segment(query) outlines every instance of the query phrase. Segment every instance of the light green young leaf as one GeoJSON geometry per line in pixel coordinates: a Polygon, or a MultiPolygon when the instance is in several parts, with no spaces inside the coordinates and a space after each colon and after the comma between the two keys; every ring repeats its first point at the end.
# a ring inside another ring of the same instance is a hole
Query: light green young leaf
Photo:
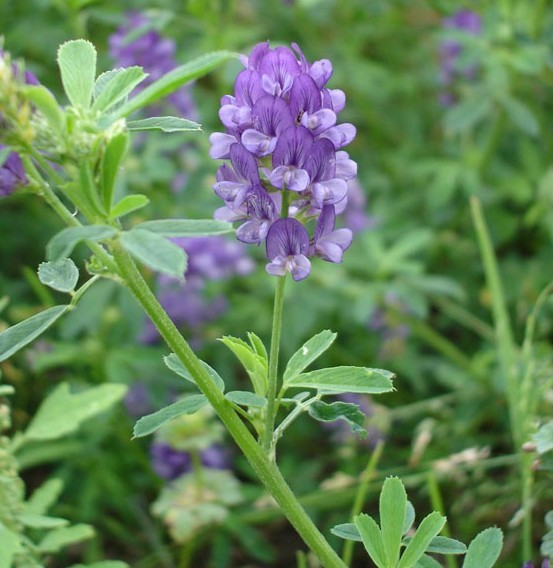
{"type": "Polygon", "coordinates": [[[362,542],[361,536],[355,524],[351,523],[346,523],[342,524],[336,525],[330,529],[331,533],[338,537],[346,540],[350,540],[358,542],[362,542]]]}
{"type": "Polygon", "coordinates": [[[94,86],[94,102],[92,106],[93,110],[103,112],[107,111],[115,105],[126,98],[138,84],[142,82],[147,76],[141,67],[134,66],[128,68],[118,69],[106,76],[104,74],[99,77],[94,86]]]}
{"type": "Polygon", "coordinates": [[[465,554],[467,552],[467,548],[465,544],[457,540],[448,537],[440,536],[436,536],[431,541],[426,551],[429,553],[453,555],[465,554]]]}
{"type": "Polygon", "coordinates": [[[389,566],[396,566],[399,558],[407,505],[407,497],[405,489],[400,479],[396,477],[390,477],[385,480],[380,496],[379,506],[380,518],[380,523],[383,545],[389,566]]]}
{"type": "Polygon", "coordinates": [[[284,381],[287,382],[298,375],[324,352],[329,348],[337,336],[337,334],[328,330],[324,330],[311,338],[297,351],[293,354],[288,363],[284,372],[284,381]]]}
{"type": "Polygon", "coordinates": [[[24,503],[24,511],[26,514],[43,515],[55,504],[63,489],[63,483],[61,479],[55,478],[51,478],[46,481],[32,493],[31,497],[24,503]]]}
{"type": "Polygon", "coordinates": [[[61,528],[48,532],[44,538],[40,542],[38,546],[38,550],[43,553],[51,553],[56,552],[69,545],[89,539],[94,536],[94,530],[90,525],[82,524],[78,524],[69,527],[61,528]]]}
{"type": "Polygon", "coordinates": [[[65,135],[65,115],[53,94],[44,86],[33,85],[25,87],[25,92],[29,99],[33,104],[42,114],[50,126],[55,130],[58,135],[65,135]]]}
{"type": "Polygon", "coordinates": [[[247,372],[253,385],[255,393],[260,396],[264,397],[267,391],[268,373],[268,367],[267,360],[257,354],[249,344],[240,339],[229,336],[225,336],[218,339],[227,346],[235,355],[240,361],[247,372]]]}
{"type": "Polygon", "coordinates": [[[399,561],[398,568],[412,568],[418,562],[425,552],[433,538],[441,531],[447,519],[438,512],[434,511],[425,517],[417,529],[413,537],[407,546],[399,561]]]}
{"type": "Polygon", "coordinates": [[[120,561],[99,561],[101,562],[96,562],[92,564],[84,565],[83,564],[73,565],[69,568],[129,568],[129,565],[127,563],[120,561]]]}
{"type": "Polygon", "coordinates": [[[298,387],[313,388],[336,393],[344,393],[348,392],[357,393],[378,394],[393,391],[393,385],[391,380],[395,375],[387,370],[365,368],[361,367],[339,366],[341,367],[327,368],[300,374],[285,382],[286,387],[298,387]]]}
{"type": "Polygon", "coordinates": [[[308,407],[308,412],[310,416],[316,420],[323,422],[332,422],[338,420],[344,420],[350,425],[353,431],[363,437],[367,437],[367,432],[364,425],[365,415],[361,411],[357,405],[338,401],[330,404],[320,401],[316,401],[308,407]]]}
{"type": "Polygon", "coordinates": [[[176,402],[152,414],[143,417],[136,422],[133,432],[133,439],[148,435],[156,431],[166,423],[180,416],[194,413],[207,404],[207,398],[203,395],[191,395],[176,402]]]}
{"type": "Polygon", "coordinates": [[[116,384],[104,384],[89,388],[81,392],[71,394],[68,383],[62,383],[56,387],[39,408],[24,434],[25,440],[54,440],[77,430],[84,421],[108,409],[122,399],[127,389],[126,385],[116,384]]]}
{"type": "Polygon", "coordinates": [[[500,100],[507,115],[513,124],[524,133],[534,137],[538,135],[540,130],[539,123],[535,115],[529,107],[521,101],[513,97],[505,96],[500,100]]]}
{"type": "Polygon", "coordinates": [[[179,67],[168,73],[146,88],[117,110],[116,116],[121,117],[126,116],[170,94],[175,91],[183,85],[208,73],[213,70],[218,66],[231,58],[237,57],[237,55],[227,51],[218,51],[203,55],[179,67]]]}
{"type": "Polygon", "coordinates": [[[12,150],[10,147],[6,146],[7,147],[0,148],[0,167],[4,164],[7,159],[12,152],[12,150]]]}
{"type": "Polygon", "coordinates": [[[149,198],[142,194],[127,195],[119,201],[111,210],[109,215],[110,219],[119,218],[144,207],[149,203],[149,198]]]}
{"type": "Polygon", "coordinates": [[[123,132],[110,139],[106,147],[102,158],[100,176],[102,200],[106,211],[110,211],[110,217],[113,219],[121,215],[115,215],[112,209],[113,196],[115,189],[115,184],[120,165],[125,156],[128,146],[129,138],[127,132],[123,132]]]}
{"type": "MultiPolygon", "coordinates": [[[[185,367],[175,353],[172,353],[164,358],[164,362],[169,369],[192,383],[196,384],[195,380],[185,367]]],[[[208,372],[215,385],[221,392],[224,392],[224,381],[216,371],[210,366],[206,362],[202,361],[202,363],[208,372]]]]}
{"type": "Polygon", "coordinates": [[[69,525],[69,521],[65,519],[56,517],[52,517],[26,513],[24,513],[18,516],[18,520],[26,527],[38,529],[48,529],[64,527],[69,525]]]}
{"type": "Polygon", "coordinates": [[[541,426],[538,431],[534,434],[533,438],[536,443],[537,447],[537,451],[539,454],[543,454],[549,451],[553,450],[553,421],[548,423],[541,426]]]}
{"type": "Polygon", "coordinates": [[[81,39],[66,42],[61,45],[58,51],[58,63],[65,92],[72,105],[84,108],[89,108],[91,101],[96,71],[96,61],[97,57],[96,50],[91,42],[81,39]]]}
{"type": "Polygon", "coordinates": [[[492,568],[500,555],[503,544],[503,536],[502,532],[499,528],[491,527],[481,532],[473,539],[469,545],[468,550],[463,563],[463,568],[492,568]]]}
{"type": "Polygon", "coordinates": [[[386,552],[383,543],[381,530],[375,521],[368,515],[363,513],[354,517],[354,524],[358,530],[365,548],[370,557],[377,566],[379,568],[389,568],[390,565],[387,562],[386,552]]]}
{"type": "Polygon", "coordinates": [[[489,115],[493,107],[491,98],[487,95],[478,95],[457,104],[447,111],[444,117],[444,126],[446,130],[454,134],[465,132],[477,124],[483,119],[489,115]]]}
{"type": "Polygon", "coordinates": [[[113,237],[117,232],[115,228],[104,225],[87,225],[89,226],[71,227],[64,229],[55,235],[48,243],[46,249],[46,256],[48,260],[53,261],[59,260],[63,258],[68,258],[75,247],[80,241],[88,240],[99,242],[113,237]]]}
{"type": "Polygon", "coordinates": [[[406,534],[410,530],[414,523],[415,519],[415,510],[411,502],[407,500],[405,518],[402,534],[406,534]]]}
{"type": "Polygon", "coordinates": [[[141,262],[153,270],[164,273],[179,279],[184,280],[184,274],[186,270],[187,262],[187,257],[185,252],[181,247],[161,236],[151,232],[139,229],[132,229],[131,231],[123,232],[120,237],[121,242],[125,249],[141,262]]]}
{"type": "Polygon", "coordinates": [[[38,266],[38,277],[42,283],[56,290],[63,292],[70,292],[74,290],[79,278],[79,272],[74,262],[68,258],[63,258],[56,261],[43,262],[38,266]]]}
{"type": "Polygon", "coordinates": [[[423,555],[415,565],[415,568],[442,568],[442,565],[437,561],[433,558],[425,554],[423,554],[423,555]]]}
{"type": "Polygon", "coordinates": [[[13,556],[22,549],[19,535],[10,530],[1,523],[0,524],[0,567],[10,568],[12,566],[13,556]]]}
{"type": "Polygon", "coordinates": [[[127,128],[131,131],[138,131],[159,130],[168,133],[191,131],[201,131],[201,125],[193,121],[179,117],[169,116],[162,117],[151,117],[139,120],[131,121],[127,122],[127,128]]]}
{"type": "Polygon", "coordinates": [[[136,225],[136,229],[144,230],[158,234],[167,237],[189,237],[208,236],[226,234],[234,231],[232,224],[224,221],[211,220],[183,219],[166,219],[162,220],[157,220],[147,221],[136,225]]]}
{"type": "Polygon", "coordinates": [[[59,305],[48,309],[25,320],[24,321],[12,326],[0,333],[0,362],[5,360],[38,337],[56,321],[70,307],[67,305],[59,305]]]}
{"type": "Polygon", "coordinates": [[[267,404],[267,399],[249,391],[231,391],[225,394],[225,398],[236,405],[249,407],[254,408],[264,408],[267,404]]]}
{"type": "Polygon", "coordinates": [[[248,338],[253,349],[255,353],[264,359],[268,361],[268,354],[265,346],[261,339],[253,332],[247,332],[248,338]]]}

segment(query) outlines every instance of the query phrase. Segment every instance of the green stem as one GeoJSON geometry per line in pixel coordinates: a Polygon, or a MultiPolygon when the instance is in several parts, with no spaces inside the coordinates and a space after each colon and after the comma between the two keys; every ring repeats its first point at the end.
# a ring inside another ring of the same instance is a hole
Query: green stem
{"type": "Polygon", "coordinates": [[[262,441],[263,448],[268,455],[271,455],[271,459],[275,460],[275,454],[271,452],[271,448],[275,419],[277,410],[276,399],[278,376],[278,362],[282,324],[284,296],[284,290],[286,279],[286,275],[277,279],[274,304],[270,352],[269,357],[267,401],[265,424],[262,441]]]}
{"type": "MultiPolygon", "coordinates": [[[[357,491],[350,515],[351,520],[362,512],[362,509],[365,502],[370,482],[373,477],[384,447],[384,443],[379,441],[374,450],[364,470],[361,475],[358,491],[357,491]]],[[[344,563],[349,566],[352,560],[355,541],[347,540],[344,545],[342,556],[344,563]]]]}
{"type": "Polygon", "coordinates": [[[159,303],[130,256],[117,241],[112,244],[112,253],[123,280],[150,318],[168,345],[195,379],[197,385],[213,407],[258,476],[280,507],[297,532],[326,568],[347,568],[314,524],[298,501],[275,464],[271,461],[219,389],[213,383],[206,369],[187,343],[159,303]]]}

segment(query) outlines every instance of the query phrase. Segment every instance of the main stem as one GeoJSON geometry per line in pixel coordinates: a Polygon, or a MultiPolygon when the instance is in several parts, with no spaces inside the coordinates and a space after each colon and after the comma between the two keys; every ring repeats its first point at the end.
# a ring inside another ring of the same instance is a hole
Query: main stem
{"type": "Polygon", "coordinates": [[[319,531],[298,501],[276,466],[269,458],[224,397],[223,393],[214,385],[207,371],[161,306],[129,255],[118,242],[114,241],[111,246],[113,257],[119,269],[119,274],[153,322],[162,337],[195,379],[198,386],[216,411],[229,432],[246,457],[261,481],[273,497],[297,532],[326,568],[346,568],[346,566],[319,531]]]}
{"type": "Polygon", "coordinates": [[[274,454],[270,455],[276,412],[276,397],[278,378],[278,362],[282,325],[284,294],[284,290],[286,275],[278,278],[276,287],[274,304],[272,330],[270,351],[269,358],[267,402],[265,426],[263,433],[262,445],[265,452],[274,460],[274,454]]]}

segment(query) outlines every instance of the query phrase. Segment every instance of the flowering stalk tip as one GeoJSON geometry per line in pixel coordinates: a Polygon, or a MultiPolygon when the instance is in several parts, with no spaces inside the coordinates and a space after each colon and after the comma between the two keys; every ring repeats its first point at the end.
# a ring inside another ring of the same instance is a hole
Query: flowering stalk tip
{"type": "Polygon", "coordinates": [[[342,262],[343,253],[351,244],[352,234],[349,229],[334,229],[336,215],[344,211],[347,204],[348,182],[356,176],[357,165],[342,148],[354,139],[357,130],[351,123],[337,124],[338,113],[345,107],[345,95],[343,91],[326,87],[333,73],[332,63],[325,58],[310,64],[297,45],[273,48],[266,42],[255,45],[249,56],[241,58],[245,67],[236,77],[233,95],[223,95],[219,115],[226,131],[214,133],[210,136],[212,158],[231,161],[219,167],[214,191],[226,204],[214,213],[217,219],[242,222],[237,231],[237,238],[243,242],[255,244],[265,243],[269,262],[266,267],[268,273],[281,276],[289,271],[295,280],[305,279],[312,269],[309,257],[317,256],[329,262],[342,262]]]}

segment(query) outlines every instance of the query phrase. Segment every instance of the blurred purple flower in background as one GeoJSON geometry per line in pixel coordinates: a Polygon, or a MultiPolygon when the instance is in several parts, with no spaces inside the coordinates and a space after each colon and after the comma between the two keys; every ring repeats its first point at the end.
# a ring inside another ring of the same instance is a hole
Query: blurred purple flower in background
{"type": "MultiPolygon", "coordinates": [[[[216,318],[227,309],[227,301],[222,295],[207,299],[205,292],[206,282],[229,279],[234,276],[242,276],[252,272],[254,265],[252,259],[248,257],[242,244],[219,236],[207,237],[172,239],[185,250],[188,256],[188,268],[186,274],[186,281],[183,285],[179,280],[160,274],[157,280],[157,291],[160,302],[169,315],[178,326],[185,326],[194,333],[200,326],[216,318]]],[[[154,343],[159,336],[152,323],[148,320],[141,338],[144,343],[154,343]]]]}
{"type": "MultiPolygon", "coordinates": [[[[128,13],[124,24],[117,29],[109,38],[109,52],[116,65],[123,67],[140,66],[149,75],[135,90],[140,91],[177,67],[177,63],[175,58],[176,44],[172,39],[162,37],[154,27],[154,22],[145,14],[134,11],[128,13]]],[[[196,110],[188,87],[183,87],[167,97],[169,101],[181,115],[190,118],[195,118],[196,110]]]]}
{"type": "Polygon", "coordinates": [[[348,181],[356,177],[357,165],[342,148],[354,139],[357,130],[351,123],[337,124],[337,115],[345,106],[344,91],[325,87],[333,72],[331,61],[324,59],[309,64],[298,46],[270,48],[269,42],[256,44],[248,57],[243,57],[244,69],[236,77],[233,95],[222,96],[219,116],[226,129],[226,133],[213,133],[210,137],[212,158],[231,161],[219,167],[214,191],[226,204],[215,212],[215,218],[244,223],[237,229],[237,238],[245,243],[260,244],[265,241],[268,260],[266,271],[279,277],[290,271],[295,280],[305,279],[311,271],[310,256],[317,256],[329,262],[341,262],[343,253],[351,243],[352,233],[350,229],[334,230],[334,218],[347,207],[348,181]],[[315,235],[310,238],[307,222],[324,216],[324,222],[316,223],[315,235]]]}
{"type": "Polygon", "coordinates": [[[379,352],[379,357],[383,360],[388,360],[400,356],[405,347],[405,341],[410,334],[410,330],[409,326],[398,321],[397,316],[394,316],[394,311],[407,313],[411,310],[408,305],[400,299],[393,293],[389,291],[384,298],[382,306],[377,308],[373,313],[368,324],[369,329],[378,333],[380,337],[381,341],[379,352]]]}
{"type": "MultiPolygon", "coordinates": [[[[173,480],[193,470],[193,461],[189,452],[175,449],[169,444],[162,442],[155,442],[151,445],[150,452],[153,469],[158,476],[167,480],[173,480]]],[[[199,454],[200,461],[202,466],[209,469],[229,469],[230,465],[230,458],[227,449],[222,446],[217,445],[213,445],[200,451],[199,454]]]]}
{"type": "MultiPolygon", "coordinates": [[[[544,559],[541,564],[541,568],[550,568],[550,562],[548,559],[544,559]]],[[[523,568],[534,568],[535,566],[533,562],[531,561],[527,562],[525,562],[522,567],[523,568]]]]}
{"type": "MultiPolygon", "coordinates": [[[[452,90],[452,86],[458,78],[474,79],[477,69],[474,64],[460,68],[459,63],[463,48],[460,42],[455,39],[444,39],[440,45],[440,82],[443,88],[440,94],[440,103],[445,107],[450,106],[455,103],[455,96],[452,90]]],[[[480,35],[482,31],[482,25],[480,16],[477,13],[470,10],[463,9],[456,12],[450,17],[444,19],[442,25],[445,30],[458,30],[474,36],[480,35]]]]}
{"type": "MultiPolygon", "coordinates": [[[[28,180],[24,170],[22,161],[19,155],[15,152],[10,152],[5,159],[0,165],[0,197],[5,197],[11,194],[19,187],[27,184],[28,180]]],[[[6,146],[0,144],[0,161],[1,163],[1,155],[6,148],[6,146]]]]}

